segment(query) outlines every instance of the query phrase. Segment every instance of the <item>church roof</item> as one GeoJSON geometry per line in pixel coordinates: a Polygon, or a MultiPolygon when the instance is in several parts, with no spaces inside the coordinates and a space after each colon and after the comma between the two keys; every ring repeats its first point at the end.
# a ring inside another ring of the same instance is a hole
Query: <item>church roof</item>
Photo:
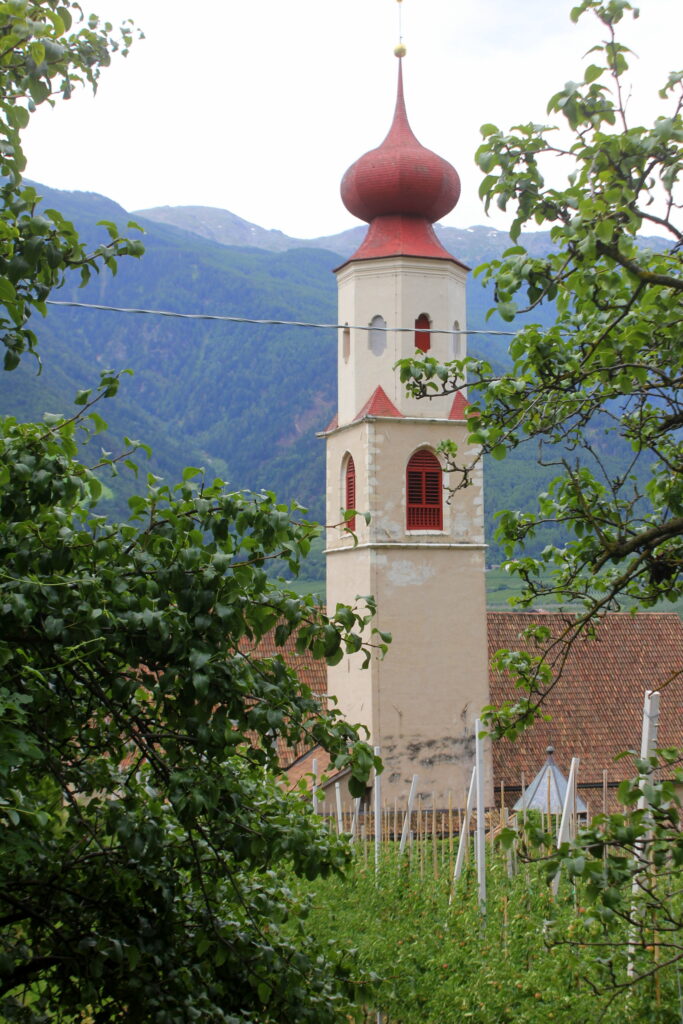
{"type": "Polygon", "coordinates": [[[453,209],[460,196],[460,180],[456,170],[447,161],[419,143],[408,122],[404,101],[402,65],[399,61],[397,97],[393,120],[389,132],[380,146],[364,154],[346,171],[341,184],[341,195],[345,206],[351,213],[370,224],[370,229],[363,243],[350,260],[366,259],[402,255],[453,260],[435,236],[432,225],[453,209]]]}
{"type": "MultiPolygon", "coordinates": [[[[576,639],[568,653],[559,684],[548,694],[542,709],[549,720],[539,719],[513,742],[502,738],[493,747],[494,778],[510,786],[519,785],[523,771],[529,781],[531,771],[544,760],[546,748],[552,744],[559,766],[567,773],[572,756],[580,757],[579,784],[590,781],[599,786],[606,770],[608,782],[616,782],[632,774],[632,763],[613,760],[623,750],[639,750],[645,690],[662,690],[659,736],[659,746],[683,746],[683,677],[679,673],[683,658],[683,624],[676,613],[609,613],[596,625],[596,637],[576,639]]],[[[572,617],[564,613],[489,611],[487,615],[489,660],[501,648],[539,652],[537,643],[519,637],[525,628],[539,621],[549,629],[551,637],[559,637],[572,617]]],[[[508,676],[489,670],[490,702],[495,705],[519,696],[508,676]]]]}

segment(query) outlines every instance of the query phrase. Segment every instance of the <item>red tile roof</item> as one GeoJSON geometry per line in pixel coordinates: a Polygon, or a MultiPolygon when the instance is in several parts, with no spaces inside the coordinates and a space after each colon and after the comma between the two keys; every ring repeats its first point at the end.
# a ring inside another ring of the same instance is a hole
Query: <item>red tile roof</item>
{"type": "MultiPolygon", "coordinates": [[[[658,746],[683,745],[683,675],[675,676],[683,667],[683,623],[674,613],[608,613],[597,626],[595,638],[579,638],[571,647],[559,682],[543,703],[549,721],[539,720],[514,741],[500,740],[494,744],[493,765],[496,784],[504,779],[506,786],[519,785],[524,770],[527,785],[544,762],[548,744],[555,748],[554,758],[566,775],[573,755],[580,758],[579,781],[602,785],[603,769],[607,770],[609,781],[615,782],[631,774],[633,765],[629,760],[614,762],[614,757],[621,751],[640,748],[644,691],[662,689],[658,746]]],[[[572,616],[555,613],[488,612],[488,643],[490,659],[501,647],[537,653],[540,648],[534,641],[520,640],[520,633],[528,626],[540,621],[550,629],[551,637],[559,637],[572,616]]],[[[493,705],[516,697],[517,692],[508,677],[490,670],[490,697],[493,705]]]]}
{"type": "Polygon", "coordinates": [[[386,394],[382,387],[378,386],[373,392],[368,400],[356,416],[354,422],[359,421],[369,416],[379,416],[398,417],[403,418],[403,415],[391,401],[386,394]]]}
{"type": "Polygon", "coordinates": [[[449,415],[449,420],[465,420],[466,410],[470,403],[462,392],[458,391],[455,395],[449,415]]]}

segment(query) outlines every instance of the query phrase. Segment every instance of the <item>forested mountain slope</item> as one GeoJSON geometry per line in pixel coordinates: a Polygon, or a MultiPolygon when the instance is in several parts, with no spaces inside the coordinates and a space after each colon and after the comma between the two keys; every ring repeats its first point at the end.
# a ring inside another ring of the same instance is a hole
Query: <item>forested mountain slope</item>
{"type": "MultiPolygon", "coordinates": [[[[0,374],[0,408],[23,419],[40,418],[44,411],[68,411],[77,390],[96,385],[100,369],[132,369],[135,375],[125,378],[118,396],[101,410],[111,431],[92,440],[94,462],[101,446],[119,452],[124,434],[152,445],[154,456],[144,467],[174,482],[186,464],[205,466],[208,475],[220,474],[237,488],[272,489],[283,499],[297,498],[318,520],[324,517],[324,444],[314,433],[324,428],[336,410],[336,339],[334,330],[250,325],[51,307],[47,317],[35,324],[43,365],[41,375],[29,357],[13,374],[0,374]]],[[[329,238],[304,241],[265,231],[227,212],[191,207],[133,216],[146,232],[144,258],[122,261],[117,277],[104,273],[83,290],[75,279],[52,298],[123,307],[328,323],[336,320],[336,284],[331,270],[357,246],[362,227],[329,238]],[[238,245],[222,244],[229,238],[242,240],[238,245]]],[[[550,472],[538,469],[532,450],[486,467],[486,510],[489,539],[496,509],[529,507],[550,472]]],[[[124,229],[130,215],[110,200],[94,194],[59,192],[38,185],[46,204],[64,212],[90,240],[99,236],[98,220],[111,220],[124,229]]],[[[439,229],[446,246],[471,267],[500,253],[509,243],[506,234],[484,227],[463,230],[439,229]]],[[[479,282],[472,278],[469,287],[469,328],[484,329],[489,298],[479,282]]],[[[506,359],[506,339],[473,336],[469,350],[502,364],[506,359]]],[[[134,484],[124,474],[113,481],[109,507],[125,515],[125,497],[134,484]]],[[[533,240],[540,250],[549,244],[548,235],[533,240]]],[[[490,320],[489,328],[510,327],[490,320]]]]}

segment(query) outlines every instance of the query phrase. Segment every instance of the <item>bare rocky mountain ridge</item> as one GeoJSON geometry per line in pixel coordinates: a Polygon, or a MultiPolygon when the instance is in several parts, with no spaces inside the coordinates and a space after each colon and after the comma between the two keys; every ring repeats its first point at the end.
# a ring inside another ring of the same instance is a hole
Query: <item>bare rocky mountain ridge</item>
{"type": "MultiPolygon", "coordinates": [[[[308,239],[291,237],[276,229],[265,229],[241,218],[228,210],[202,206],[163,206],[135,211],[133,215],[188,231],[223,245],[243,247],[253,247],[275,252],[283,252],[297,248],[319,248],[338,253],[346,259],[359,247],[367,227],[360,224],[340,233],[308,239]]],[[[436,232],[445,248],[466,262],[471,261],[473,265],[500,253],[511,244],[507,233],[485,225],[464,228],[436,225],[436,232]]],[[[537,232],[525,236],[525,243],[532,253],[539,255],[548,251],[550,241],[548,232],[537,232]]]]}

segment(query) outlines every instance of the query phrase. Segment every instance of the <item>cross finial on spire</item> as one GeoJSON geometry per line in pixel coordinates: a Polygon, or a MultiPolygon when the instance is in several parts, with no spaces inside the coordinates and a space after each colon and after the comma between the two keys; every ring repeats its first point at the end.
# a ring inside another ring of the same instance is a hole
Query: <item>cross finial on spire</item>
{"type": "Polygon", "coordinates": [[[398,11],[399,33],[399,44],[394,49],[394,54],[400,59],[406,55],[406,48],[403,43],[402,24],[402,0],[396,0],[399,5],[398,11]]]}

